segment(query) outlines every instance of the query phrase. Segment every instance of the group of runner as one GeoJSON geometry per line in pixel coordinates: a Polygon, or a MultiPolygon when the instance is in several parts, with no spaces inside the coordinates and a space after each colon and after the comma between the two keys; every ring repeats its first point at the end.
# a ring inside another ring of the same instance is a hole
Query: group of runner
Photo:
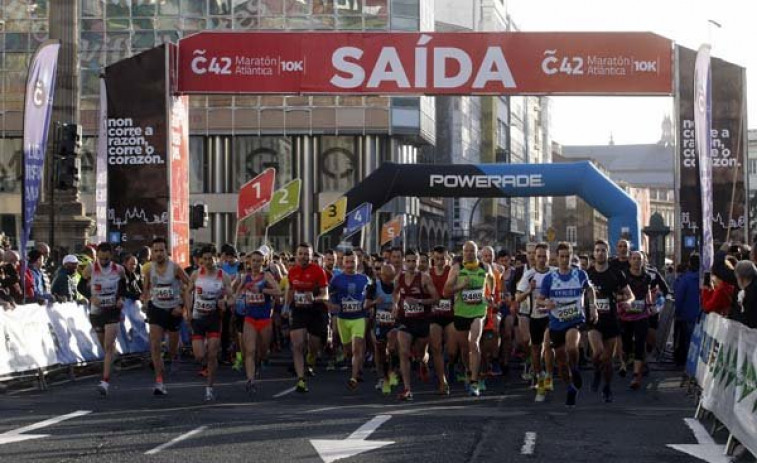
{"type": "MultiPolygon", "coordinates": [[[[362,252],[328,253],[317,262],[311,244],[297,245],[293,262],[273,257],[266,248],[249,253],[236,275],[219,265],[215,246],[204,246],[197,254],[199,266],[189,274],[168,258],[165,238],[156,238],[151,245],[151,261],[142,268],[144,283],[142,301],[149,325],[151,358],[155,374],[154,395],[166,395],[162,347],[165,334],[169,334],[169,351],[178,347],[178,330],[183,318],[191,325],[192,351],[206,378],[205,401],[215,400],[214,388],[225,315],[234,311],[248,394],[255,395],[261,363],[267,359],[274,335],[273,320],[287,319],[297,392],[306,393],[319,356],[341,346],[350,366],[347,387],[355,391],[364,380],[365,358],[372,358],[378,377],[376,389],[387,395],[401,382],[398,400],[413,400],[413,368],[423,381],[429,381],[431,364],[440,395],[448,395],[453,383],[460,381],[471,396],[479,396],[485,388],[485,378],[492,374],[507,373],[511,354],[517,350],[527,357],[523,378],[531,381],[536,401],[541,403],[554,388],[552,374],[555,368],[567,387],[565,404],[572,407],[583,384],[579,363],[580,350],[588,339],[594,370],[591,390],[602,390],[604,401],[612,401],[613,358],[618,358],[623,368],[632,354],[633,366],[632,390],[641,387],[647,353],[654,340],[659,308],[669,289],[659,274],[645,263],[645,257],[622,240],[617,243],[617,256],[610,261],[608,242],[595,242],[592,263],[577,260],[569,243],[556,244],[556,266],[550,266],[550,246],[545,243],[528,244],[524,263],[505,252],[467,242],[456,257],[440,246],[428,254],[392,247],[379,256],[364,256],[362,252]]],[[[95,261],[84,270],[79,289],[90,301],[90,318],[106,353],[98,391],[108,396],[115,340],[126,288],[123,268],[113,262],[109,243],[98,245],[95,261]]]]}

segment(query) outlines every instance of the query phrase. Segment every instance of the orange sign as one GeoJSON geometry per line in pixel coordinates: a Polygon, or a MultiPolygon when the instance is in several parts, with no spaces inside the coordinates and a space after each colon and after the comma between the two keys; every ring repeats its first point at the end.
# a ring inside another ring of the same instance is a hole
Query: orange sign
{"type": "Polygon", "coordinates": [[[394,239],[399,237],[402,229],[402,216],[398,216],[390,221],[385,223],[382,227],[381,233],[380,244],[382,246],[387,243],[392,241],[394,239]]]}

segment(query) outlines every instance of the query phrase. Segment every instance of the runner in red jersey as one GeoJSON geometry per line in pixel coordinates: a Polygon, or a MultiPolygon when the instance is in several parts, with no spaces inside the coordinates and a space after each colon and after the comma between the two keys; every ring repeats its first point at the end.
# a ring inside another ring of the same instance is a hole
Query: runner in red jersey
{"type": "MultiPolygon", "coordinates": [[[[432,308],[430,322],[430,349],[433,357],[433,361],[438,383],[438,392],[443,395],[449,395],[450,389],[446,377],[446,371],[443,348],[445,345],[450,366],[456,364],[457,346],[455,338],[455,329],[453,323],[454,318],[453,309],[453,300],[449,298],[440,298],[438,303],[434,304],[432,308]]],[[[433,284],[438,294],[443,294],[444,286],[448,278],[450,268],[448,264],[447,251],[444,246],[438,246],[433,249],[433,265],[429,272],[433,284]]]]}

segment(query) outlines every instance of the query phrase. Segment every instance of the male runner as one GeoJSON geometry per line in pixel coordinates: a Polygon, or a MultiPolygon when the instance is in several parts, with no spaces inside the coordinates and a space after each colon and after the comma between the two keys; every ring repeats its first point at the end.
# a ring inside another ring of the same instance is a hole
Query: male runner
{"type": "Polygon", "coordinates": [[[462,264],[455,264],[450,271],[445,287],[444,297],[455,297],[454,308],[454,325],[457,332],[458,343],[461,347],[461,354],[470,376],[469,383],[469,393],[473,396],[480,396],[479,381],[481,354],[479,344],[488,307],[492,302],[491,296],[495,290],[495,281],[491,270],[478,260],[478,248],[474,242],[469,241],[463,245],[463,259],[462,264]]]}
{"type": "MultiPolygon", "coordinates": [[[[397,323],[400,364],[400,370],[405,390],[399,394],[398,399],[408,401],[413,399],[411,387],[411,356],[413,352],[424,356],[429,335],[429,317],[431,305],[438,303],[439,298],[428,274],[421,273],[417,270],[418,254],[416,250],[407,250],[404,259],[405,270],[398,275],[393,296],[396,304],[394,309],[397,323]]],[[[428,358],[420,358],[422,369],[428,358]]]]}
{"type": "Polygon", "coordinates": [[[257,250],[249,253],[249,265],[242,277],[236,291],[237,297],[243,299],[245,308],[243,334],[245,372],[247,379],[245,388],[249,396],[257,392],[255,381],[258,365],[267,358],[272,338],[272,315],[274,307],[274,299],[280,297],[282,293],[280,286],[271,272],[265,271],[263,267],[264,257],[263,253],[257,250]]]}
{"type": "Polygon", "coordinates": [[[97,258],[93,263],[88,264],[84,270],[81,278],[83,282],[80,286],[85,285],[90,295],[90,318],[92,325],[105,352],[102,379],[97,388],[101,395],[108,396],[111,368],[115,353],[115,342],[121,318],[121,312],[126,286],[124,268],[112,262],[112,250],[111,243],[99,243],[96,250],[97,258]]]}
{"type": "Polygon", "coordinates": [[[438,246],[433,249],[433,266],[430,270],[429,274],[433,284],[440,297],[439,302],[432,307],[430,323],[430,348],[433,360],[434,369],[437,377],[439,394],[448,396],[450,389],[446,377],[443,346],[445,346],[449,364],[452,368],[456,364],[456,360],[458,348],[455,328],[453,322],[454,318],[453,305],[453,299],[440,296],[444,293],[444,287],[449,276],[450,269],[447,259],[447,252],[445,246],[438,246]]]}
{"type": "Polygon", "coordinates": [[[149,324],[150,350],[155,372],[156,379],[153,391],[154,395],[167,395],[163,379],[164,367],[161,350],[161,345],[165,332],[176,333],[183,318],[182,301],[182,285],[189,285],[189,279],[184,270],[167,257],[167,243],[164,237],[156,237],[152,243],[152,261],[149,269],[144,276],[144,291],[142,296],[149,324]]]}
{"type": "Polygon", "coordinates": [[[370,280],[363,274],[356,273],[357,265],[357,257],[351,250],[344,254],[342,273],[332,279],[329,287],[331,298],[330,308],[337,316],[338,333],[345,351],[345,355],[352,360],[352,373],[347,385],[350,390],[356,390],[362,378],[363,363],[365,358],[365,342],[366,320],[367,315],[364,302],[366,294],[366,288],[370,280]]]}
{"type": "Polygon", "coordinates": [[[191,276],[185,292],[185,303],[187,320],[192,328],[192,348],[196,361],[207,364],[207,383],[205,391],[205,401],[212,401],[216,399],[213,388],[217,371],[219,350],[222,313],[226,308],[226,299],[232,294],[229,277],[216,264],[216,248],[210,244],[201,249],[201,267],[191,276]],[[207,353],[205,346],[207,339],[207,353]]]}
{"type": "Polygon", "coordinates": [[[366,309],[372,310],[375,326],[373,333],[373,342],[375,350],[375,360],[379,379],[375,388],[381,390],[384,395],[389,395],[393,385],[392,378],[396,380],[387,350],[391,344],[393,349],[396,342],[396,338],[393,295],[395,288],[395,268],[390,264],[384,263],[378,272],[379,278],[366,289],[366,309]]]}
{"type": "Polygon", "coordinates": [[[291,268],[288,275],[289,287],[287,292],[286,303],[291,308],[290,334],[296,374],[298,378],[296,385],[296,390],[301,393],[309,392],[305,377],[305,368],[304,347],[307,334],[309,335],[308,344],[312,353],[317,352],[321,342],[326,339],[328,327],[328,316],[316,302],[325,303],[328,299],[328,283],[325,270],[312,262],[313,254],[312,244],[302,243],[296,249],[297,264],[291,268]]]}
{"type": "MultiPolygon", "coordinates": [[[[504,364],[508,366],[512,348],[512,340],[515,338],[519,347],[523,348],[524,351],[530,351],[530,316],[535,308],[531,305],[532,299],[528,298],[517,305],[517,314],[508,314],[503,323],[504,329],[502,335],[503,346],[502,351],[504,364]]],[[[516,266],[514,279],[517,292],[517,286],[522,280],[527,271],[535,266],[535,249],[536,243],[531,242],[526,245],[525,264],[516,266]]],[[[535,376],[529,368],[528,359],[524,364],[524,370],[521,376],[523,380],[531,382],[536,380],[535,376]]]]}
{"type": "Polygon", "coordinates": [[[608,261],[609,244],[603,240],[597,240],[594,246],[594,265],[588,271],[589,278],[596,291],[596,301],[599,317],[597,323],[590,325],[589,337],[595,369],[592,385],[592,391],[597,391],[604,375],[605,385],[602,392],[604,402],[612,402],[611,380],[613,375],[612,360],[620,334],[620,326],[617,314],[617,303],[631,303],[634,299],[633,293],[629,287],[625,273],[616,267],[610,267],[608,261]]]}
{"type": "Polygon", "coordinates": [[[568,242],[560,242],[557,246],[558,269],[551,271],[544,277],[536,308],[549,310],[549,325],[550,339],[555,351],[561,377],[567,385],[566,406],[575,407],[578,392],[582,386],[582,379],[578,366],[579,355],[578,348],[581,336],[580,330],[586,319],[584,304],[585,296],[588,300],[590,319],[595,322],[598,316],[594,299],[594,291],[586,273],[582,270],[570,267],[572,248],[568,242]]]}
{"type": "MultiPolygon", "coordinates": [[[[553,390],[552,372],[553,368],[553,351],[548,336],[549,315],[545,310],[531,310],[529,328],[531,343],[531,356],[533,371],[537,378],[536,402],[544,402],[547,390],[553,390]],[[543,352],[545,363],[545,367],[543,372],[541,360],[543,352]]],[[[524,276],[518,284],[516,295],[516,303],[520,304],[527,300],[530,307],[536,308],[536,303],[541,296],[541,289],[544,278],[555,269],[548,266],[549,256],[549,246],[545,243],[537,243],[535,247],[535,266],[525,272],[524,276]]]]}

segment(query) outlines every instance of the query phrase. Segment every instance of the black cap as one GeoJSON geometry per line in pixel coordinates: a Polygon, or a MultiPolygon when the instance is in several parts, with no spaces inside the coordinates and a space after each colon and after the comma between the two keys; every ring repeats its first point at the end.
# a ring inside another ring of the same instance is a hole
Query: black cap
{"type": "Polygon", "coordinates": [[[238,254],[236,249],[232,244],[226,243],[221,248],[221,254],[230,255],[236,257],[238,254]]]}

